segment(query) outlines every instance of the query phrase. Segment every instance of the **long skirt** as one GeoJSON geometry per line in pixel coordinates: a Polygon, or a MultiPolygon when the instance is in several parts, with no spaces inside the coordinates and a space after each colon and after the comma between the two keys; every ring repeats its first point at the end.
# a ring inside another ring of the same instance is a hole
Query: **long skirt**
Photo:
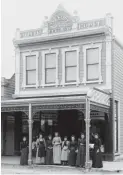
{"type": "Polygon", "coordinates": [[[64,149],[63,147],[61,154],[61,161],[68,161],[69,151],[69,149],[64,149]]]}
{"type": "Polygon", "coordinates": [[[46,152],[46,164],[48,165],[52,165],[53,163],[53,149],[47,149],[46,152]]]}
{"type": "Polygon", "coordinates": [[[68,165],[73,166],[75,166],[76,162],[76,154],[75,150],[71,150],[69,154],[68,165]]]}
{"type": "Polygon", "coordinates": [[[34,163],[39,164],[44,164],[45,162],[45,158],[43,157],[39,157],[39,148],[37,148],[36,157],[36,162],[34,163]]]}
{"type": "Polygon", "coordinates": [[[92,160],[92,167],[95,168],[102,168],[103,166],[102,159],[102,155],[100,150],[98,153],[94,150],[92,160]]]}
{"type": "Polygon", "coordinates": [[[76,166],[80,166],[81,167],[85,166],[85,146],[80,146],[77,154],[76,166]]]}
{"type": "Polygon", "coordinates": [[[59,145],[54,145],[53,148],[53,163],[56,164],[61,164],[61,146],[59,145]]]}
{"type": "Polygon", "coordinates": [[[20,164],[21,165],[28,165],[28,148],[23,148],[21,151],[20,164]]]}

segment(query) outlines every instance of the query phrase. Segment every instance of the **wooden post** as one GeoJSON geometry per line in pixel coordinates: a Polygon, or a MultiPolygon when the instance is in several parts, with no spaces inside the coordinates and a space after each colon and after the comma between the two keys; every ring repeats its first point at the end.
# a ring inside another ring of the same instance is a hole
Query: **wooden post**
{"type": "Polygon", "coordinates": [[[84,114],[86,114],[85,118],[86,128],[86,161],[85,166],[86,170],[89,170],[91,166],[90,161],[89,145],[90,135],[90,102],[88,98],[86,98],[86,113],[84,114]]]}
{"type": "Polygon", "coordinates": [[[30,165],[32,165],[32,106],[30,102],[29,107],[29,117],[28,121],[29,127],[29,150],[28,163],[30,165]]]}

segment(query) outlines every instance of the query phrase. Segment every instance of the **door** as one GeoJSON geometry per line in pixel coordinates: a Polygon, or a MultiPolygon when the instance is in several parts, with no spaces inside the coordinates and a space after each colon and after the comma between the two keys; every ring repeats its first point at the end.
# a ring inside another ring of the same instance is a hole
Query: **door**
{"type": "Polygon", "coordinates": [[[6,133],[6,138],[5,151],[5,155],[14,155],[14,122],[15,124],[14,117],[12,116],[7,116],[7,120],[6,133]]]}

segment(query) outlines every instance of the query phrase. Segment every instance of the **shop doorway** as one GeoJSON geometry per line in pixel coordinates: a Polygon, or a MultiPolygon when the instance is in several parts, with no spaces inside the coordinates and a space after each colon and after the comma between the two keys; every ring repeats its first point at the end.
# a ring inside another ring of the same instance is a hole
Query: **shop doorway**
{"type": "Polygon", "coordinates": [[[84,124],[83,126],[84,118],[80,120],[78,113],[78,111],[76,110],[63,110],[65,111],[61,110],[63,111],[59,111],[58,116],[57,126],[55,127],[55,131],[58,131],[62,139],[63,139],[64,135],[65,136],[69,137],[67,138],[70,139],[71,135],[75,135],[76,139],[77,138],[81,135],[80,134],[84,129],[84,124]]]}

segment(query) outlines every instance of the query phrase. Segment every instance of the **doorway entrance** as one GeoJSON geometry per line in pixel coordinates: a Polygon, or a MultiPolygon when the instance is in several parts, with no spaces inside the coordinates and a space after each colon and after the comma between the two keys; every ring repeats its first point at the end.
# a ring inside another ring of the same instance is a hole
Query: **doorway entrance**
{"type": "MultiPolygon", "coordinates": [[[[77,138],[81,135],[79,134],[85,129],[81,127],[83,127],[82,120],[83,119],[79,120],[79,118],[78,111],[76,110],[66,110],[62,111],[59,111],[58,116],[58,121],[57,125],[55,129],[55,131],[58,131],[62,139],[63,139],[64,136],[67,136],[69,140],[71,136],[74,135],[75,135],[76,139],[77,138]]],[[[84,119],[83,120],[84,122],[84,119]]]]}

